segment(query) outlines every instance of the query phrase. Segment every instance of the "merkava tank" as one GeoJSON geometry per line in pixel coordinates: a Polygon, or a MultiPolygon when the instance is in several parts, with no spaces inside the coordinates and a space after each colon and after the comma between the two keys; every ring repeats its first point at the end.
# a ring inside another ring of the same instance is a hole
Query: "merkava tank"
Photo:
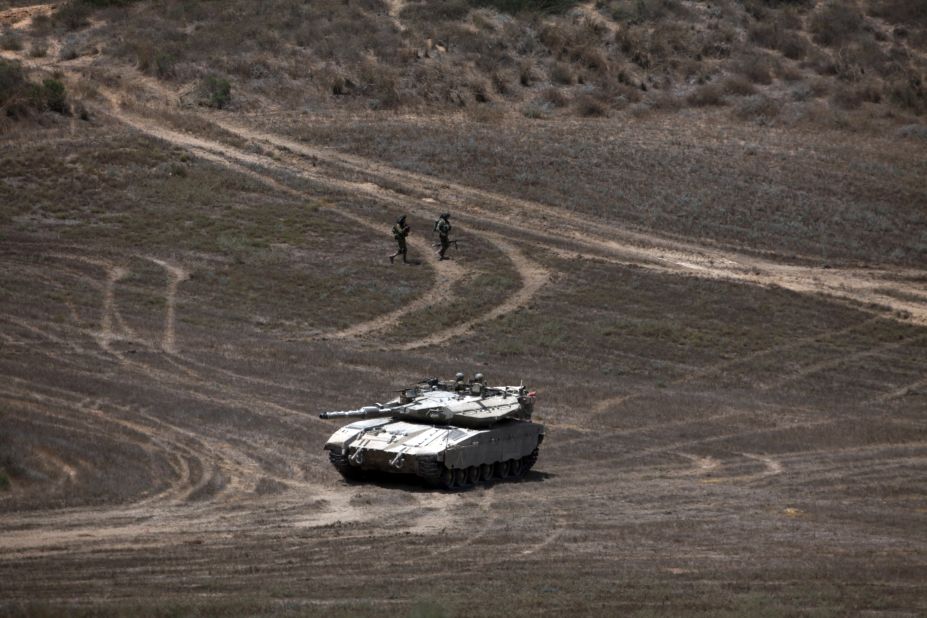
{"type": "Polygon", "coordinates": [[[418,476],[428,485],[452,489],[463,489],[482,482],[521,478],[535,464],[544,434],[544,426],[531,421],[536,393],[527,391],[524,386],[486,386],[480,373],[469,383],[459,373],[453,382],[445,382],[435,378],[424,380],[400,391],[400,396],[384,404],[376,404],[349,411],[320,413],[322,419],[348,418],[358,419],[335,432],[325,445],[333,465],[346,479],[357,480],[374,471],[418,476]]]}

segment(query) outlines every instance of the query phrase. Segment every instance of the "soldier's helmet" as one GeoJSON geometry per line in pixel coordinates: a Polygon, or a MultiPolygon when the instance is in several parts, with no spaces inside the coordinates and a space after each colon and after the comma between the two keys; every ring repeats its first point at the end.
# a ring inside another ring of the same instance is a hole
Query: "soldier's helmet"
{"type": "Polygon", "coordinates": [[[459,372],[455,374],[455,382],[461,382],[465,381],[465,374],[461,372],[459,372]]]}
{"type": "Polygon", "coordinates": [[[474,376],[474,382],[476,382],[483,383],[484,379],[484,375],[481,373],[476,373],[474,376]]]}
{"type": "Polygon", "coordinates": [[[442,213],[439,217],[446,220],[450,218],[450,213],[442,213]]]}
{"type": "Polygon", "coordinates": [[[404,224],[404,223],[406,219],[406,215],[403,215],[398,218],[397,223],[401,225],[404,224]]]}

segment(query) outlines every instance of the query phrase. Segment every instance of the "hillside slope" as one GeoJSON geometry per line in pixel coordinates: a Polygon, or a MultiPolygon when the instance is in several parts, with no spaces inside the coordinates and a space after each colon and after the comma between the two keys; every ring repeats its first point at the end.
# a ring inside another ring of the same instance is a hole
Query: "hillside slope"
{"type": "Polygon", "coordinates": [[[527,116],[637,114],[691,107],[719,107],[735,118],[769,123],[822,125],[855,128],[882,121],[913,123],[927,111],[927,10],[922,2],[899,0],[714,0],[620,0],[589,2],[544,2],[493,0],[328,0],[308,2],[297,0],[206,2],[137,2],[114,0],[69,0],[35,16],[27,33],[5,33],[4,46],[58,54],[65,60],[89,56],[102,63],[131,65],[184,94],[182,101],[255,111],[329,108],[432,110],[461,107],[486,116],[515,110],[527,116]],[[63,42],[60,49],[51,49],[45,39],[56,34],[63,42]],[[215,88],[228,82],[230,92],[215,88]]]}

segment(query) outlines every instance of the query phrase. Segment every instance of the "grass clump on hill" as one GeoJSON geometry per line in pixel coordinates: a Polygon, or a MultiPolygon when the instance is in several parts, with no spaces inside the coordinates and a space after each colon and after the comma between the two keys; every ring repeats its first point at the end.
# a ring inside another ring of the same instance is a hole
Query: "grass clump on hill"
{"type": "Polygon", "coordinates": [[[6,117],[19,118],[27,116],[32,112],[51,111],[65,115],[69,113],[69,108],[66,90],[62,82],[54,78],[45,79],[41,84],[36,84],[28,80],[20,63],[0,59],[0,109],[6,117]]]}
{"type": "Polygon", "coordinates": [[[203,104],[209,107],[220,109],[226,108],[231,101],[231,85],[228,80],[215,75],[208,75],[202,82],[201,87],[204,95],[203,104]]]}
{"type": "Polygon", "coordinates": [[[7,473],[4,469],[0,468],[0,491],[6,491],[10,489],[11,483],[9,477],[7,473]]]}

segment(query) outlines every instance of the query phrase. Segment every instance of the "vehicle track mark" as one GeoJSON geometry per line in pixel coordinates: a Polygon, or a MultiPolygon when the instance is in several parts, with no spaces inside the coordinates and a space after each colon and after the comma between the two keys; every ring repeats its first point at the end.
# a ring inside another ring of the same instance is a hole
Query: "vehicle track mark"
{"type": "Polygon", "coordinates": [[[145,256],[148,260],[162,267],[168,273],[168,280],[166,292],[166,305],[164,323],[164,330],[161,345],[162,349],[169,353],[176,353],[176,339],[175,326],[176,298],[178,285],[189,278],[190,273],[181,267],[151,256],[145,256]]]}

